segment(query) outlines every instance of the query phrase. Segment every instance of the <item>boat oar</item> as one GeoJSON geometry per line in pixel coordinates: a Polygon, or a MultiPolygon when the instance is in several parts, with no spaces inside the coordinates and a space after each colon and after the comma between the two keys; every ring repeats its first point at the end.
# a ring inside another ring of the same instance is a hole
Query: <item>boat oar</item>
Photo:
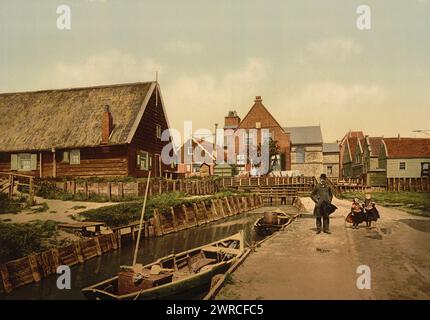
{"type": "Polygon", "coordinates": [[[138,233],[137,241],[134,254],[133,262],[132,266],[134,267],[136,265],[137,257],[139,246],[141,236],[142,228],[144,217],[145,209],[147,200],[147,196],[150,182],[151,172],[150,170],[149,172],[145,193],[144,201],[141,213],[140,222],[138,233]]]}

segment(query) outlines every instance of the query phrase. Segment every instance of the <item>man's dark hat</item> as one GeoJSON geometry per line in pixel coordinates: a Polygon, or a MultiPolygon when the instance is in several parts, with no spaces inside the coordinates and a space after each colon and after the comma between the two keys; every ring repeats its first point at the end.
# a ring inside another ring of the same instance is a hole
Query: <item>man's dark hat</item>
{"type": "Polygon", "coordinates": [[[320,179],[326,179],[327,178],[326,174],[322,173],[320,176],[320,179]]]}

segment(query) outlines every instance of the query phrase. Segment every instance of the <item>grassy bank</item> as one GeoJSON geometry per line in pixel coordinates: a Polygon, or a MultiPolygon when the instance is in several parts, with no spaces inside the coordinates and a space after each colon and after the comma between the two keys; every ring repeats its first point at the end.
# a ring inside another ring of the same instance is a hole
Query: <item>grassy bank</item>
{"type": "MultiPolygon", "coordinates": [[[[78,215],[78,219],[81,219],[89,221],[96,221],[105,222],[108,226],[113,227],[124,225],[137,220],[140,218],[142,207],[142,201],[134,201],[90,210],[82,212],[78,215]]],[[[227,189],[210,196],[189,197],[184,193],[176,192],[166,193],[152,197],[148,199],[145,214],[145,219],[152,217],[154,209],[158,209],[160,213],[168,213],[172,207],[191,204],[197,201],[202,201],[209,202],[213,199],[232,195],[240,193],[227,189]]]]}
{"type": "MultiPolygon", "coordinates": [[[[409,213],[430,216],[430,193],[404,192],[373,192],[372,197],[375,202],[380,205],[388,207],[396,207],[409,213]]],[[[351,200],[356,197],[363,201],[364,201],[364,193],[349,192],[343,194],[344,198],[351,200]]]]}
{"type": "Polygon", "coordinates": [[[57,222],[47,220],[49,221],[37,221],[29,223],[6,223],[0,222],[0,263],[2,263],[34,253],[43,251],[52,247],[64,244],[64,241],[56,239],[58,232],[56,229],[57,222]]]}

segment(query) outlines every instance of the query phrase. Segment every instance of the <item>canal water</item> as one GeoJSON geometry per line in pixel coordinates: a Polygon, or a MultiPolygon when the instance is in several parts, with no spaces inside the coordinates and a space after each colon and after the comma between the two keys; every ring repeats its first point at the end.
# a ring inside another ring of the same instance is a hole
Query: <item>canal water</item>
{"type": "MultiPolygon", "coordinates": [[[[253,224],[268,207],[247,212],[212,223],[166,235],[162,237],[145,239],[141,241],[138,256],[138,263],[147,264],[172,253],[177,253],[212,242],[222,239],[243,230],[247,244],[248,245],[254,241],[258,241],[262,239],[253,231],[253,224]]],[[[49,276],[38,283],[31,284],[14,290],[13,292],[7,295],[0,295],[0,299],[69,299],[67,300],[85,299],[80,289],[109,278],[115,276],[119,270],[121,265],[131,265],[134,246],[130,244],[124,244],[122,248],[105,254],[87,261],[83,264],[81,264],[71,267],[71,290],[59,290],[56,285],[57,277],[56,275],[49,276]]],[[[298,210],[291,206],[282,206],[283,210],[290,213],[294,213],[298,210]]]]}

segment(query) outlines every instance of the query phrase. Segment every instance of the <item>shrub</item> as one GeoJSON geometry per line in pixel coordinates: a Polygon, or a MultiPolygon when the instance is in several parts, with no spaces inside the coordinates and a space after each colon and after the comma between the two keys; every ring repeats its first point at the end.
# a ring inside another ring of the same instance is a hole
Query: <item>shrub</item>
{"type": "Polygon", "coordinates": [[[47,245],[45,240],[56,234],[56,228],[57,222],[47,220],[49,221],[36,221],[36,222],[20,224],[16,223],[6,223],[0,222],[0,263],[2,263],[25,256],[30,254],[48,249],[50,245],[47,245]]]}

